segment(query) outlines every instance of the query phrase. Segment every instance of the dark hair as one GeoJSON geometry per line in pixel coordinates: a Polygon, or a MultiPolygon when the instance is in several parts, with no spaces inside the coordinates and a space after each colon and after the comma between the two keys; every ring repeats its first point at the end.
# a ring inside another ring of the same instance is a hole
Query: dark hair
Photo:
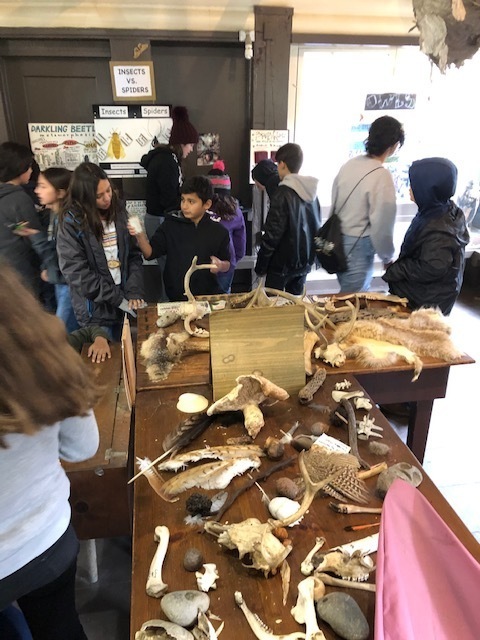
{"type": "Polygon", "coordinates": [[[72,174],[72,171],[62,167],[50,167],[40,172],[49,183],[57,190],[68,190],[72,174]]]}
{"type": "Polygon", "coordinates": [[[237,209],[238,203],[236,199],[232,196],[228,194],[222,194],[214,193],[211,210],[219,216],[223,220],[231,220],[235,217],[237,209]]]}
{"type": "Polygon", "coordinates": [[[83,415],[95,405],[102,391],[80,357],[68,343],[63,323],[44,310],[31,292],[24,287],[18,274],[4,261],[0,261],[2,284],[0,288],[0,357],[2,364],[0,371],[0,447],[3,436],[9,433],[32,434],[44,426],[51,425],[72,416],[83,415]]]}
{"type": "Polygon", "coordinates": [[[366,151],[369,156],[381,156],[390,147],[398,143],[402,146],[405,140],[405,136],[402,124],[397,120],[390,116],[383,116],[378,118],[371,124],[368,137],[365,143],[365,147],[366,151]]]}
{"type": "Polygon", "coordinates": [[[153,148],[158,149],[165,149],[169,151],[175,155],[178,163],[181,164],[183,157],[183,150],[181,144],[170,144],[158,143],[153,145],[153,148]]]}
{"type": "Polygon", "coordinates": [[[303,152],[300,146],[295,143],[287,143],[279,148],[276,153],[275,158],[277,163],[283,161],[291,173],[298,173],[303,163],[303,152]]]}
{"type": "MultiPolygon", "coordinates": [[[[97,239],[101,240],[104,229],[98,208],[96,195],[99,182],[103,180],[110,180],[103,169],[94,163],[83,162],[73,172],[62,212],[60,212],[59,221],[61,225],[67,212],[72,212],[80,222],[83,229],[90,229],[97,239]]],[[[112,199],[109,209],[105,211],[104,217],[107,223],[113,222],[117,217],[119,210],[119,202],[115,191],[112,186],[112,199]]]]}
{"type": "Polygon", "coordinates": [[[33,160],[33,153],[29,147],[15,142],[8,141],[0,144],[0,182],[8,182],[13,179],[17,178],[23,174],[32,166],[33,160]]]}
{"type": "Polygon", "coordinates": [[[209,200],[213,201],[214,191],[210,180],[204,176],[193,176],[184,182],[181,188],[181,194],[189,194],[194,193],[205,203],[209,200]]]}

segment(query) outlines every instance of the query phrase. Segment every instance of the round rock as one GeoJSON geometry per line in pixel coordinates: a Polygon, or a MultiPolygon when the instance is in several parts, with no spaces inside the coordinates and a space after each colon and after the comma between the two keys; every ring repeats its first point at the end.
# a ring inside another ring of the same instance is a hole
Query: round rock
{"type": "Polygon", "coordinates": [[[193,572],[197,571],[201,568],[204,563],[204,559],[203,555],[201,551],[195,548],[190,548],[186,551],[183,562],[184,568],[188,571],[193,572]]]}
{"type": "Polygon", "coordinates": [[[317,601],[316,608],[319,618],[326,622],[330,625],[337,635],[346,640],[367,640],[370,632],[368,623],[363,613],[354,598],[349,595],[342,592],[332,592],[317,601]]]}
{"type": "Polygon", "coordinates": [[[378,495],[383,498],[394,481],[395,479],[400,478],[415,487],[419,486],[423,479],[423,476],[419,469],[405,462],[401,462],[391,466],[380,474],[377,480],[377,485],[376,487],[378,495]]]}
{"type": "Polygon", "coordinates": [[[161,608],[169,620],[174,623],[183,627],[188,627],[192,625],[196,622],[199,610],[206,614],[209,607],[210,601],[209,596],[205,593],[193,590],[183,590],[169,593],[164,596],[161,601],[161,608]]]}

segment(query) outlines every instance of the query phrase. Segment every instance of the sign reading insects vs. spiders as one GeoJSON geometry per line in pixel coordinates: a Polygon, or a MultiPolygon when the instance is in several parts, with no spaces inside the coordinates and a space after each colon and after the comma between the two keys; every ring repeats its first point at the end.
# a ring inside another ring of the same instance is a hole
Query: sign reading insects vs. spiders
{"type": "Polygon", "coordinates": [[[95,139],[97,146],[97,155],[99,164],[105,169],[109,176],[116,177],[125,177],[145,175],[145,171],[139,163],[142,156],[152,149],[153,145],[157,143],[168,143],[172,122],[170,115],[171,109],[169,105],[93,105],[95,139]]]}

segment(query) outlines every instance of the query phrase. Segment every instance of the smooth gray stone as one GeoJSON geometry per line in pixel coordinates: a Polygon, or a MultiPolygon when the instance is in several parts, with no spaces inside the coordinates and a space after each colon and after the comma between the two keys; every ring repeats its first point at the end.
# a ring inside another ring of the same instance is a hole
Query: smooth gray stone
{"type": "Polygon", "coordinates": [[[197,620],[199,609],[205,614],[209,608],[210,600],[209,596],[205,593],[193,590],[184,590],[168,593],[163,597],[160,604],[163,611],[170,621],[184,627],[188,627],[194,624],[197,620]]]}
{"type": "Polygon", "coordinates": [[[423,475],[419,469],[405,462],[401,462],[391,466],[380,474],[377,480],[376,490],[379,496],[383,498],[394,481],[395,479],[400,478],[415,487],[419,486],[423,479],[423,475]]]}
{"type": "Polygon", "coordinates": [[[367,640],[370,632],[368,623],[363,613],[354,598],[349,595],[342,592],[332,592],[317,601],[316,608],[319,618],[326,622],[330,625],[337,635],[346,640],[367,640]]]}

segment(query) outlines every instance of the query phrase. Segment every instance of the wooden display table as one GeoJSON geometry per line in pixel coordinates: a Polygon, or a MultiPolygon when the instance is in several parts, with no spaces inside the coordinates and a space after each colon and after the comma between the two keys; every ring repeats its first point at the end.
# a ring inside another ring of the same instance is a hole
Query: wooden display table
{"type": "MultiPolygon", "coordinates": [[[[329,375],[342,375],[353,374],[370,395],[376,404],[412,403],[409,417],[407,443],[411,450],[419,461],[423,462],[434,399],[445,397],[446,393],[450,366],[460,364],[471,364],[475,361],[465,353],[460,360],[449,363],[434,358],[422,356],[423,369],[417,381],[411,382],[413,370],[403,362],[378,370],[367,368],[348,358],[342,367],[334,368],[324,365],[329,375]]],[[[209,353],[200,353],[188,357],[174,367],[166,380],[156,384],[150,381],[140,358],[137,358],[137,391],[169,387],[173,388],[211,382],[209,353]]],[[[156,324],[157,316],[156,305],[150,305],[138,313],[138,341],[139,345],[153,332],[157,330],[156,324]]],[[[167,327],[166,332],[183,330],[183,323],[178,322],[172,327],[167,327]]],[[[208,319],[203,319],[200,324],[208,327],[208,319]]],[[[316,365],[323,363],[315,360],[316,365]]]]}
{"type": "MultiPolygon", "coordinates": [[[[243,566],[235,551],[229,551],[219,545],[214,537],[202,532],[201,528],[185,524],[185,500],[195,489],[181,494],[178,502],[168,504],[156,495],[144,477],[135,481],[131,626],[131,639],[146,620],[163,617],[158,600],[146,595],[145,588],[149,567],[157,546],[154,540],[154,528],[159,525],[169,526],[171,538],[164,565],[163,577],[170,591],[196,588],[195,576],[183,569],[183,555],[190,546],[202,550],[206,562],[216,563],[220,576],[217,590],[209,592],[211,611],[226,622],[222,637],[248,639],[253,635],[242,613],[234,601],[234,591],[241,591],[249,608],[256,613],[278,634],[305,630],[292,619],[289,611],[296,601],[298,582],[304,578],[300,572],[300,564],[313,546],[316,536],[325,536],[325,549],[377,532],[378,528],[354,532],[344,532],[344,526],[378,521],[379,515],[340,515],[328,508],[330,499],[318,496],[300,524],[290,530],[294,548],[287,559],[291,569],[291,580],[287,603],[283,606],[280,574],[268,578],[243,566]]],[[[142,391],[137,395],[135,441],[135,456],[153,459],[162,453],[162,439],[186,416],[175,409],[180,389],[142,391]]],[[[267,423],[255,441],[261,445],[268,435],[281,436],[281,430],[286,431],[298,420],[303,425],[302,432],[307,433],[312,423],[323,420],[324,414],[314,407],[300,406],[295,396],[262,409],[267,423]]],[[[480,546],[425,473],[419,489],[472,554],[480,561],[480,546]]],[[[254,516],[265,523],[269,516],[258,489],[253,487],[236,500],[221,521],[232,523],[254,516]]],[[[375,407],[370,413],[384,430],[384,441],[392,447],[386,461],[390,465],[403,460],[419,467],[418,462],[398,437],[382,414],[375,407]]],[[[246,431],[240,422],[224,429],[220,420],[213,424],[187,448],[191,449],[224,443],[227,438],[243,435],[246,431]]],[[[375,595],[371,593],[348,589],[368,618],[373,639],[373,627],[375,595]]],[[[315,404],[333,405],[331,391],[335,383],[345,377],[343,371],[340,376],[328,376],[324,385],[315,396],[315,404]]],[[[291,467],[268,478],[262,486],[270,497],[275,497],[274,484],[277,476],[298,476],[297,461],[291,467]]],[[[366,441],[360,441],[360,453],[371,465],[384,460],[370,455],[366,441]]],[[[376,477],[366,481],[372,498],[368,506],[380,506],[381,502],[374,494],[376,477]]],[[[188,390],[212,397],[209,385],[194,385],[188,390]]],[[[330,427],[330,435],[346,441],[345,429],[330,427]]],[[[245,481],[244,476],[234,479],[226,491],[231,492],[245,481]]],[[[326,637],[331,640],[337,637],[326,625],[322,624],[326,637]]],[[[353,389],[361,388],[356,380],[349,375],[353,389]]],[[[297,454],[291,447],[286,447],[286,457],[297,454]]],[[[272,463],[263,458],[261,469],[265,469],[272,463]]]]}

